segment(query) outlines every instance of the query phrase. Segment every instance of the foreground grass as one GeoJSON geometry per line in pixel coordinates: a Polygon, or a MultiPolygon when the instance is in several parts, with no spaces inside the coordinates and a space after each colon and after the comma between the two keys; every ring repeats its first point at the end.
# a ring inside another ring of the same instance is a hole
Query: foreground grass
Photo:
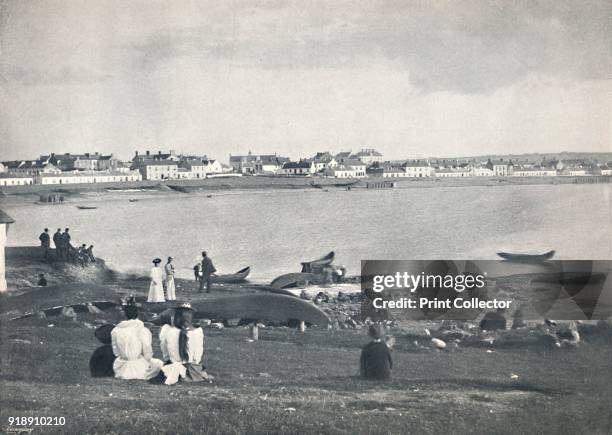
{"type": "Polygon", "coordinates": [[[260,331],[260,342],[248,343],[246,328],[206,330],[206,364],[210,373],[216,376],[214,384],[183,384],[172,387],[150,385],[145,382],[89,378],[87,360],[98,344],[84,323],[58,319],[33,319],[2,324],[1,396],[0,427],[6,430],[8,416],[65,416],[66,427],[38,428],[36,432],[105,433],[406,433],[611,433],[612,351],[609,343],[586,343],[576,350],[502,349],[487,353],[485,349],[459,348],[444,352],[410,349],[407,339],[398,336],[398,350],[394,352],[395,369],[392,382],[372,383],[355,378],[360,347],[367,341],[362,331],[331,331],[312,329],[303,334],[287,328],[268,328],[260,331]]]}

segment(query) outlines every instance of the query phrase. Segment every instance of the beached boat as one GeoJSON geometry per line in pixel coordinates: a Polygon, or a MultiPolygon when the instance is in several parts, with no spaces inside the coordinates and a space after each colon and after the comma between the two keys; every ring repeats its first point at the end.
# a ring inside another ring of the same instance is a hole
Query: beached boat
{"type": "Polygon", "coordinates": [[[545,261],[551,259],[554,255],[556,251],[552,250],[542,254],[519,254],[502,252],[498,252],[497,255],[503,258],[508,261],[522,263],[537,263],[545,261]]]}
{"type": "Polygon", "coordinates": [[[250,266],[249,266],[242,269],[235,273],[231,274],[227,274],[215,276],[211,276],[211,283],[237,283],[245,281],[250,272],[250,266]]]}
{"type": "Polygon", "coordinates": [[[302,262],[302,272],[306,272],[308,271],[303,269],[308,269],[308,267],[313,268],[319,268],[330,264],[333,262],[335,255],[334,251],[332,251],[320,258],[312,261],[306,262],[302,262]]]}
{"type": "Polygon", "coordinates": [[[88,210],[97,209],[97,207],[95,206],[76,206],[78,209],[83,210],[88,210]]]}
{"type": "Polygon", "coordinates": [[[288,273],[280,276],[274,279],[270,284],[271,287],[281,289],[292,288],[297,287],[301,287],[305,286],[309,284],[318,284],[323,282],[323,276],[317,274],[309,273],[288,273]]]}
{"type": "Polygon", "coordinates": [[[130,198],[129,201],[130,202],[136,202],[140,200],[134,198],[130,198]]]}

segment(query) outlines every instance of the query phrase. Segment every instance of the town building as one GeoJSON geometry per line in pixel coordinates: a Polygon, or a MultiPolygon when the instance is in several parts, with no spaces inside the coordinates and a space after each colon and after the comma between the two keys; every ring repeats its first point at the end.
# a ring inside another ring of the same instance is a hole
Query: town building
{"type": "Polygon", "coordinates": [[[472,172],[466,168],[460,168],[457,167],[453,168],[439,168],[434,170],[435,177],[443,178],[447,178],[452,177],[452,178],[463,177],[468,177],[472,176],[472,172]]]}
{"type": "Polygon", "coordinates": [[[250,152],[246,155],[230,155],[229,161],[230,165],[235,172],[246,174],[275,174],[280,172],[284,164],[290,161],[289,158],[275,155],[255,155],[250,152]]]}
{"type": "Polygon", "coordinates": [[[506,176],[511,175],[512,171],[513,165],[511,161],[504,161],[503,159],[497,160],[493,160],[493,161],[489,159],[486,165],[486,167],[493,171],[494,176],[506,176]]]}
{"type": "Polygon", "coordinates": [[[346,161],[350,160],[352,152],[350,151],[342,151],[335,155],[334,158],[338,165],[342,165],[346,163],[346,161]]]}
{"type": "Polygon", "coordinates": [[[141,174],[143,180],[161,180],[176,179],[178,175],[178,162],[174,160],[155,160],[157,159],[142,160],[138,159],[137,161],[132,163],[131,169],[138,170],[141,174]]]}
{"type": "Polygon", "coordinates": [[[103,155],[97,152],[93,153],[75,154],[68,153],[60,154],[51,153],[50,155],[41,155],[39,160],[45,163],[54,165],[62,171],[83,170],[99,171],[114,170],[118,161],[114,159],[112,154],[108,155],[103,155]]]}
{"type": "Polygon", "coordinates": [[[328,152],[319,152],[311,159],[314,165],[315,172],[322,172],[329,167],[335,167],[338,163],[334,157],[328,152]]]}
{"type": "Polygon", "coordinates": [[[527,168],[520,166],[514,166],[513,168],[512,175],[518,177],[535,177],[556,176],[558,171],[554,168],[544,167],[535,167],[527,168]]]}
{"type": "Polygon", "coordinates": [[[219,174],[224,172],[223,167],[217,160],[203,160],[195,159],[197,160],[180,161],[177,174],[178,178],[199,179],[205,178],[211,174],[219,174]]]}
{"type": "Polygon", "coordinates": [[[49,185],[54,184],[58,185],[73,184],[98,183],[106,183],[129,182],[141,181],[143,177],[139,171],[132,171],[129,173],[124,173],[116,171],[73,171],[69,172],[64,172],[57,174],[41,174],[35,178],[35,184],[49,185]]]}
{"type": "Polygon", "coordinates": [[[131,161],[133,165],[134,164],[142,163],[146,161],[172,161],[179,162],[180,158],[173,149],[170,149],[168,153],[162,153],[162,151],[158,151],[157,154],[152,153],[148,150],[145,151],[145,154],[140,154],[139,151],[135,151],[135,154],[131,161]]]}
{"type": "Polygon", "coordinates": [[[29,185],[34,184],[34,176],[29,174],[12,173],[0,173],[0,186],[6,186],[8,187],[12,186],[29,185]]]}
{"type": "Polygon", "coordinates": [[[19,160],[15,161],[4,161],[3,164],[6,173],[15,174],[25,174],[33,176],[45,173],[61,173],[61,170],[53,164],[40,160],[19,160]]]}
{"type": "Polygon", "coordinates": [[[430,177],[434,176],[434,170],[428,161],[414,160],[403,163],[402,167],[405,171],[407,175],[405,176],[416,178],[430,177]]]}
{"type": "Polygon", "coordinates": [[[278,171],[279,175],[292,176],[309,176],[315,172],[313,163],[308,160],[301,160],[297,162],[288,162],[283,165],[282,168],[278,171]]]}
{"type": "Polygon", "coordinates": [[[363,149],[355,154],[351,156],[351,159],[355,159],[359,160],[368,166],[374,163],[383,163],[383,155],[375,149],[363,149]]]}

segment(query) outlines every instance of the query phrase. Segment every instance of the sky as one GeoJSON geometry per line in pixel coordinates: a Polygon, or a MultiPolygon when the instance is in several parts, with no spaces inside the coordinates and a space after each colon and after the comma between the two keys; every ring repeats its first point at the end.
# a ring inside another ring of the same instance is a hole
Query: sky
{"type": "Polygon", "coordinates": [[[0,0],[0,160],[31,158],[50,152],[104,152],[128,159],[136,151],[173,149],[227,161],[230,153],[276,153],[296,158],[324,151],[379,149],[388,159],[559,151],[612,152],[612,2],[595,0],[575,1],[494,0],[472,1],[196,1],[77,0],[14,1],[0,0]]]}

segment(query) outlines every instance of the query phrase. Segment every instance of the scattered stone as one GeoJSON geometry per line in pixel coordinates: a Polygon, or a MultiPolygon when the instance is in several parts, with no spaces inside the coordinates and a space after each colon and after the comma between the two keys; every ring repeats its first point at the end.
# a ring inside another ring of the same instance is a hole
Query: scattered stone
{"type": "Polygon", "coordinates": [[[201,319],[199,323],[203,326],[210,326],[212,322],[210,319],[201,319]]]}
{"type": "Polygon", "coordinates": [[[65,317],[69,318],[76,321],[77,317],[77,315],[73,308],[71,307],[63,307],[61,311],[61,315],[65,317]]]}
{"type": "Polygon", "coordinates": [[[237,327],[240,322],[240,319],[229,319],[224,323],[226,323],[228,327],[237,327]]]}
{"type": "Polygon", "coordinates": [[[29,340],[19,339],[17,339],[12,340],[16,343],[19,343],[31,345],[33,343],[29,340]]]}
{"type": "Polygon", "coordinates": [[[271,377],[271,375],[269,373],[263,372],[258,374],[260,375],[258,376],[263,377],[271,377]]]}
{"type": "Polygon", "coordinates": [[[287,407],[289,408],[285,408],[284,411],[291,413],[296,412],[296,409],[292,407],[287,407]]]}
{"type": "Polygon", "coordinates": [[[438,349],[442,349],[446,348],[446,344],[443,340],[436,338],[432,338],[431,341],[434,347],[438,349]]]}
{"type": "Polygon", "coordinates": [[[212,323],[208,326],[212,329],[223,329],[224,327],[223,323],[219,322],[214,322],[216,323],[212,323]]]}
{"type": "Polygon", "coordinates": [[[87,306],[89,313],[94,314],[102,314],[102,310],[90,303],[88,303],[87,306]]]}
{"type": "Polygon", "coordinates": [[[39,311],[36,313],[37,317],[42,319],[46,318],[46,315],[44,311],[39,311]]]}
{"type": "Polygon", "coordinates": [[[518,379],[519,377],[519,376],[515,374],[511,374],[510,377],[512,379],[518,379]]]}

